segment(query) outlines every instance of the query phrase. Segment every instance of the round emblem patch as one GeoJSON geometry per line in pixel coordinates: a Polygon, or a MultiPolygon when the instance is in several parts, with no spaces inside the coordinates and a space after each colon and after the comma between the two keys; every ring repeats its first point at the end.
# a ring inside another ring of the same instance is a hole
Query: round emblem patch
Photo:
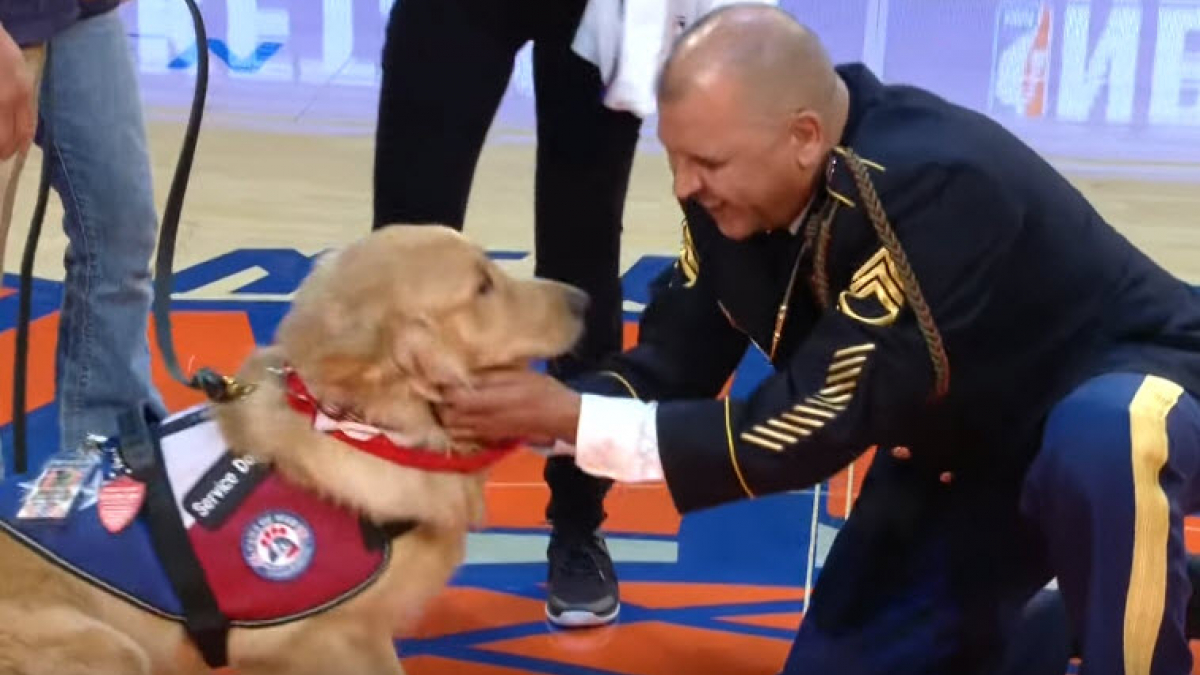
{"type": "Polygon", "coordinates": [[[287,581],[295,579],[306,571],[311,563],[315,550],[315,541],[311,528],[304,520],[292,514],[279,511],[272,511],[259,516],[245,528],[242,538],[242,553],[244,559],[254,572],[263,578],[272,581],[287,581]]]}

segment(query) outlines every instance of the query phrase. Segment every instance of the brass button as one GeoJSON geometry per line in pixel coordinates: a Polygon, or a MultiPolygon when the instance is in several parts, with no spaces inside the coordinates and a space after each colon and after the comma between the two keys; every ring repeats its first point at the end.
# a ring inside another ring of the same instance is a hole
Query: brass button
{"type": "Polygon", "coordinates": [[[894,458],[901,460],[911,460],[912,454],[909,448],[902,446],[899,446],[892,448],[891,453],[894,458]]]}

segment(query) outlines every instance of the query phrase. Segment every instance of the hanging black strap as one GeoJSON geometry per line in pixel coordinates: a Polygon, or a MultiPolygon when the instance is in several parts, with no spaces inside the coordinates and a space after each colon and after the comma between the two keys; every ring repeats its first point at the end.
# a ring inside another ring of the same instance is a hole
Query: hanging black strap
{"type": "Polygon", "coordinates": [[[210,668],[221,668],[228,664],[227,643],[231,624],[219,606],[189,539],[166,472],[158,437],[153,430],[159,423],[150,406],[124,412],[119,421],[120,447],[121,457],[134,478],[144,483],[147,489],[143,512],[148,525],[154,550],[182,604],[187,632],[210,668]]]}
{"type": "MultiPolygon", "coordinates": [[[[121,447],[124,459],[135,475],[147,485],[146,514],[156,552],[183,606],[187,632],[211,668],[219,668],[227,665],[227,643],[230,623],[219,607],[187,535],[163,463],[157,436],[151,429],[158,424],[147,407],[124,414],[120,429],[121,447]]],[[[189,387],[203,392],[210,401],[221,403],[236,399],[251,390],[208,368],[203,368],[190,378],[183,372],[174,349],[170,311],[170,298],[173,290],[172,265],[184,198],[189,181],[206,99],[209,66],[208,39],[203,19],[195,0],[185,0],[193,21],[196,37],[197,71],[193,100],[178,162],[165,206],[155,264],[154,293],[152,309],[156,339],[166,368],[173,378],[189,387]]]]}
{"type": "MultiPolygon", "coordinates": [[[[32,277],[38,242],[48,203],[52,163],[49,157],[53,151],[50,124],[41,124],[39,129],[43,157],[36,202],[27,236],[20,267],[16,341],[14,357],[13,404],[13,443],[14,473],[21,475],[28,471],[28,446],[27,413],[28,355],[31,323],[32,277]]],[[[49,71],[52,47],[47,43],[44,48],[43,72],[49,71]]],[[[44,101],[42,105],[53,105],[53,101],[44,101]]]]}

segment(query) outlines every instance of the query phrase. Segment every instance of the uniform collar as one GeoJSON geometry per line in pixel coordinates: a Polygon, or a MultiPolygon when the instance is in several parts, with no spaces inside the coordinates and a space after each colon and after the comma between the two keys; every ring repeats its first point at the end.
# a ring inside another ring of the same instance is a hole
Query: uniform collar
{"type": "Polygon", "coordinates": [[[801,211],[797,217],[788,227],[787,229],[790,234],[794,236],[799,233],[812,206],[815,197],[816,191],[814,191],[814,196],[810,198],[808,202],[801,211]]]}
{"type": "Polygon", "coordinates": [[[870,108],[877,104],[884,92],[884,85],[868,67],[860,63],[850,63],[837,66],[836,71],[847,87],[849,102],[847,120],[839,144],[846,147],[853,147],[856,134],[863,119],[870,108]]]}

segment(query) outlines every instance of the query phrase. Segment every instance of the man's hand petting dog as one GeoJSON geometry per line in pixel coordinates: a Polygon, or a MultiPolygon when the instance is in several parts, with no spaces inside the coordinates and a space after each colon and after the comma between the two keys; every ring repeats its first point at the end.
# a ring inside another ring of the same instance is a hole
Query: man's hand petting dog
{"type": "Polygon", "coordinates": [[[552,377],[528,370],[504,370],[486,373],[474,378],[470,385],[446,390],[439,413],[441,421],[452,437],[459,441],[492,444],[516,439],[532,445],[552,446],[556,440],[574,445],[580,410],[581,396],[552,377]]]}

